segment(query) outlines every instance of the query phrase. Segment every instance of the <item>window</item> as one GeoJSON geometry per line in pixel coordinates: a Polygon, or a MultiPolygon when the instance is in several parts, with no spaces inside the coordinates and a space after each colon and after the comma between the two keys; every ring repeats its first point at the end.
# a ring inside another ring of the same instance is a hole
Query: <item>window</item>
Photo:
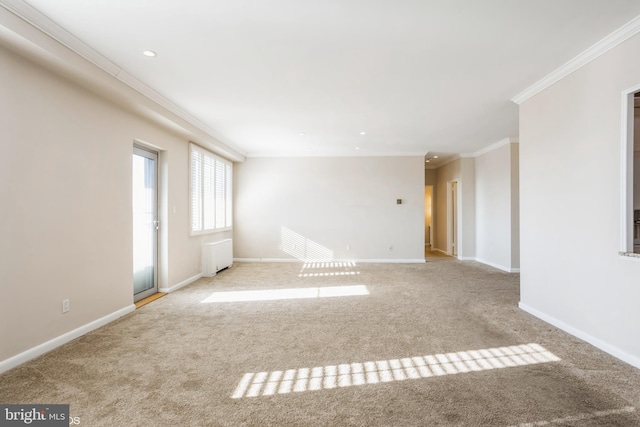
{"type": "Polygon", "coordinates": [[[219,157],[208,151],[194,144],[190,144],[190,168],[191,186],[190,190],[191,204],[191,234],[197,234],[230,229],[232,225],[232,163],[219,157]]]}

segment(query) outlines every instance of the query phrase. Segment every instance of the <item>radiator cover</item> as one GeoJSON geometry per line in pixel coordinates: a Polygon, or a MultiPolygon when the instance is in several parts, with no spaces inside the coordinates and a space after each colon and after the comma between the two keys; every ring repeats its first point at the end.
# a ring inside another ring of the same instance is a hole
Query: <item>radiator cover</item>
{"type": "Polygon", "coordinates": [[[206,243],[202,244],[202,272],[203,276],[208,277],[214,276],[221,270],[232,266],[233,262],[233,248],[232,239],[227,239],[214,242],[206,243]]]}

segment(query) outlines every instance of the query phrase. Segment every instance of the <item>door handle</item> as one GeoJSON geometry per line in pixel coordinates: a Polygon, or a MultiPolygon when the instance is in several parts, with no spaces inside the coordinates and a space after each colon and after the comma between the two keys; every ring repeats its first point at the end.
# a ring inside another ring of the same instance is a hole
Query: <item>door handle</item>
{"type": "Polygon", "coordinates": [[[153,222],[155,230],[159,230],[159,226],[160,222],[159,220],[154,220],[153,222]]]}

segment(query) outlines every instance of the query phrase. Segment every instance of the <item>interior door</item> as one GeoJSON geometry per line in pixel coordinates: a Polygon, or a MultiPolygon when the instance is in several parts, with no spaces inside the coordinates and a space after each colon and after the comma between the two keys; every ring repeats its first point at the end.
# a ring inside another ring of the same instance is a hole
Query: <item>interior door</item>
{"type": "Polygon", "coordinates": [[[134,145],[133,152],[132,184],[133,228],[133,285],[134,301],[138,301],[157,292],[157,248],[159,223],[157,214],[158,208],[157,165],[158,154],[134,145]]]}

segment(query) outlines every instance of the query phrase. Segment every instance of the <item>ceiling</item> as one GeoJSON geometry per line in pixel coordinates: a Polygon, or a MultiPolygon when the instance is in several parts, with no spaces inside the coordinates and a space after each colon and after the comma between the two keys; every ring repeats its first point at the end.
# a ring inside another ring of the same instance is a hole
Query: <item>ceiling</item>
{"type": "Polygon", "coordinates": [[[218,139],[247,156],[437,155],[441,159],[456,153],[472,153],[508,137],[518,137],[518,106],[509,100],[640,14],[639,0],[262,0],[55,0],[27,0],[29,4],[127,72],[212,129],[218,139]],[[142,55],[144,49],[157,52],[155,59],[142,55]]]}

